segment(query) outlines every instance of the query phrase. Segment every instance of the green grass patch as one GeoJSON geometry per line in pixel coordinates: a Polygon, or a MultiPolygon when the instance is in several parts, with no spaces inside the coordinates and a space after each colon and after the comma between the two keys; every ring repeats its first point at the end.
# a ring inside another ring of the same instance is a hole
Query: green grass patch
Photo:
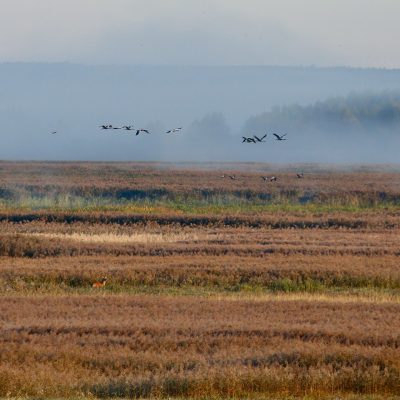
{"type": "Polygon", "coordinates": [[[112,281],[102,288],[91,288],[91,281],[77,277],[64,280],[47,280],[42,278],[28,277],[19,277],[13,280],[0,282],[0,295],[8,296],[13,295],[57,295],[74,294],[78,295],[103,294],[152,295],[185,296],[195,296],[206,297],[222,295],[227,296],[255,296],[303,293],[317,295],[343,295],[369,297],[385,297],[400,300],[400,288],[379,287],[371,285],[367,286],[328,286],[320,282],[309,279],[299,282],[285,278],[272,281],[266,285],[253,285],[248,283],[227,285],[223,284],[214,285],[208,284],[201,285],[185,284],[176,285],[159,283],[153,284],[143,284],[136,282],[121,283],[112,281]]]}
{"type": "Polygon", "coordinates": [[[96,197],[84,197],[65,195],[45,197],[24,196],[14,199],[0,199],[0,212],[14,212],[21,211],[25,212],[38,211],[66,212],[75,213],[108,212],[116,212],[126,214],[160,214],[171,213],[187,215],[218,215],[253,214],[281,212],[311,214],[333,212],[342,212],[349,213],[371,211],[387,211],[396,212],[400,211],[400,204],[387,202],[373,203],[364,203],[360,201],[341,201],[333,200],[324,202],[318,201],[302,203],[295,199],[278,198],[270,200],[249,200],[229,195],[213,196],[203,199],[188,197],[172,199],[158,199],[154,200],[148,199],[136,200],[96,197]]]}

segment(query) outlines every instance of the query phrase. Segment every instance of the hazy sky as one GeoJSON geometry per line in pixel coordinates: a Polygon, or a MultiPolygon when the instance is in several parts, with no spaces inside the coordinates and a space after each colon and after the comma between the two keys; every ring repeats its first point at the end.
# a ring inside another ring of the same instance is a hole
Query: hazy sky
{"type": "Polygon", "coordinates": [[[201,0],[1,0],[0,25],[0,61],[77,62],[91,64],[123,64],[224,65],[228,64],[253,65],[289,65],[348,66],[400,68],[400,53],[398,49],[400,4],[398,0],[201,0]]]}

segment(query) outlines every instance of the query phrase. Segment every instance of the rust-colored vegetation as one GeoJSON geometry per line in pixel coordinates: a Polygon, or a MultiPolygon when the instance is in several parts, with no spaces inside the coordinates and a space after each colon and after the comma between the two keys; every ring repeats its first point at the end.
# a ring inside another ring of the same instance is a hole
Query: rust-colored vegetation
{"type": "Polygon", "coordinates": [[[274,186],[259,179],[274,167],[264,165],[228,166],[242,181],[223,180],[224,166],[203,170],[140,164],[0,163],[0,396],[63,397],[206,397],[223,398],[306,396],[315,398],[356,395],[394,397],[400,392],[400,174],[388,171],[332,171],[308,165],[303,179],[297,179],[290,166],[273,172],[281,177],[274,186]]]}

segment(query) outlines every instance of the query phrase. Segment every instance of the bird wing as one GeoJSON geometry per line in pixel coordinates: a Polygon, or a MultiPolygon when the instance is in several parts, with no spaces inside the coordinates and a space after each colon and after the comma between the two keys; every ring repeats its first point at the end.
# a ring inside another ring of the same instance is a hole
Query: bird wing
{"type": "Polygon", "coordinates": [[[260,139],[262,140],[266,138],[267,136],[267,134],[266,134],[260,139]]]}
{"type": "Polygon", "coordinates": [[[260,141],[262,140],[255,135],[253,135],[255,139],[258,139],[256,140],[260,141]]]}

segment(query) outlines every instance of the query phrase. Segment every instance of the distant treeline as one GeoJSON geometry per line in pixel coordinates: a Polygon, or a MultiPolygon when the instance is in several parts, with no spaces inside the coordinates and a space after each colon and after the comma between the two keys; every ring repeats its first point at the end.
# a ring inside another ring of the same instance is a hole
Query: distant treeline
{"type": "Polygon", "coordinates": [[[277,130],[282,129],[292,129],[297,128],[315,131],[335,131],[339,129],[344,132],[351,130],[367,130],[369,131],[384,128],[388,129],[396,127],[400,125],[400,91],[394,92],[384,92],[380,94],[372,94],[370,93],[350,95],[346,97],[337,97],[305,106],[298,105],[280,106],[272,107],[271,111],[249,118],[245,124],[244,131],[262,130],[263,127],[270,127],[277,130]]]}

